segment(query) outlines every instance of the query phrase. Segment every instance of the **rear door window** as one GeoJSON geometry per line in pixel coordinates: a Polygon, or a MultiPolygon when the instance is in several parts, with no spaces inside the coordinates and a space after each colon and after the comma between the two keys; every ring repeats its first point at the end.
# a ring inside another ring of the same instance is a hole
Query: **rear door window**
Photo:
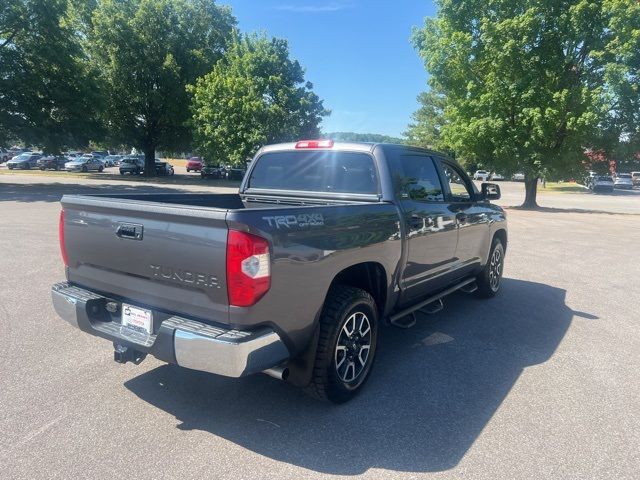
{"type": "Polygon", "coordinates": [[[249,179],[248,187],[254,189],[287,190],[332,193],[378,194],[378,178],[373,158],[370,154],[356,152],[312,151],[289,151],[265,153],[259,157],[249,179]]]}
{"type": "Polygon", "coordinates": [[[389,158],[389,165],[394,186],[394,190],[400,198],[408,198],[419,201],[440,202],[444,202],[444,195],[440,179],[432,158],[424,155],[400,155],[402,156],[389,158]]]}

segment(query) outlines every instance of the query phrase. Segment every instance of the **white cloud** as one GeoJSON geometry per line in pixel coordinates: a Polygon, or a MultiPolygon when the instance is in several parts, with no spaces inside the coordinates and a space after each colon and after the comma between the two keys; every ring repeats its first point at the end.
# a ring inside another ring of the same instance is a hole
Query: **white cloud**
{"type": "Polygon", "coordinates": [[[310,5],[303,5],[285,4],[274,7],[277,10],[299,13],[327,13],[334,12],[354,7],[353,3],[347,2],[330,2],[330,3],[310,5]]]}

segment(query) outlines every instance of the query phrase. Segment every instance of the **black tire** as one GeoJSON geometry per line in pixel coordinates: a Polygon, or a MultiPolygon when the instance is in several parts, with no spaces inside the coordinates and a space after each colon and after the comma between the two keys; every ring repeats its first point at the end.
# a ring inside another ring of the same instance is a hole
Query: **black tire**
{"type": "Polygon", "coordinates": [[[335,286],[329,293],[320,318],[320,331],[311,383],[304,389],[307,393],[319,399],[340,404],[348,401],[360,392],[370,375],[375,358],[378,327],[378,314],[375,302],[368,292],[354,287],[346,286],[335,286]],[[351,326],[351,336],[347,333],[351,326]]]}
{"type": "Polygon", "coordinates": [[[103,167],[101,166],[98,167],[98,172],[101,173],[103,172],[103,167]]]}
{"type": "Polygon", "coordinates": [[[499,238],[494,238],[487,262],[481,273],[477,276],[476,281],[478,288],[476,292],[479,297],[484,298],[491,298],[495,296],[499,293],[502,281],[502,276],[504,268],[504,263],[505,253],[503,244],[499,238]]]}
{"type": "Polygon", "coordinates": [[[84,174],[85,173],[88,171],[86,166],[82,166],[81,170],[84,174]]]}
{"type": "Polygon", "coordinates": [[[118,172],[121,174],[119,175],[124,175],[124,172],[122,171],[118,172]]]}
{"type": "Polygon", "coordinates": [[[186,172],[189,173],[190,171],[189,167],[188,169],[187,167],[186,172]]]}

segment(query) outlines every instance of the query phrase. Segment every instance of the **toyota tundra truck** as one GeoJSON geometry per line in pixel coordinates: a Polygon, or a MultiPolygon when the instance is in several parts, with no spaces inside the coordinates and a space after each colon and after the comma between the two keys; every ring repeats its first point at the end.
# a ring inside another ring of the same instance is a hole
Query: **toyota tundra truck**
{"type": "Polygon", "coordinates": [[[385,325],[407,328],[415,324],[418,312],[434,313],[443,307],[442,298],[459,290],[489,298],[499,293],[507,243],[507,223],[504,211],[489,201],[500,198],[499,186],[485,182],[479,190],[459,165],[441,153],[402,145],[351,143],[318,140],[266,146],[256,154],[236,194],[169,193],[106,195],[64,195],[59,224],[60,245],[67,280],[52,287],[53,304],[60,317],[84,332],[113,341],[115,361],[140,363],[148,354],[183,367],[230,377],[241,377],[261,372],[289,382],[320,398],[337,403],[346,402],[362,389],[374,363],[379,338],[385,325]]]}

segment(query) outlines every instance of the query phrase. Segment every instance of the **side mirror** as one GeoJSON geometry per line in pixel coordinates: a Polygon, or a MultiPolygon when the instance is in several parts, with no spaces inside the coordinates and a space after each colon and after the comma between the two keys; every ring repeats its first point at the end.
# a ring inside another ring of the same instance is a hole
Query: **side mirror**
{"type": "Polygon", "coordinates": [[[483,198],[487,200],[497,200],[501,198],[500,186],[496,184],[492,183],[482,183],[481,188],[481,194],[483,198]]]}

